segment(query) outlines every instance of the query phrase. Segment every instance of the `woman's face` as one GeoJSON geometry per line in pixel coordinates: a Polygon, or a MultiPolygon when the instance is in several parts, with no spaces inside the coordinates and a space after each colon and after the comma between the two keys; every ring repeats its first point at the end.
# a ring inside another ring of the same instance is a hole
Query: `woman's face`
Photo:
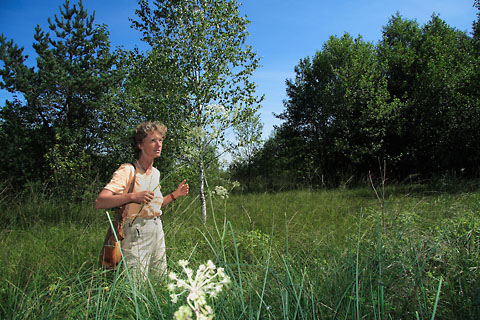
{"type": "Polygon", "coordinates": [[[163,141],[163,137],[162,136],[159,132],[155,131],[151,132],[148,133],[148,134],[143,140],[141,144],[139,144],[139,147],[141,151],[140,157],[144,156],[152,159],[157,158],[160,156],[162,148],[163,141]]]}

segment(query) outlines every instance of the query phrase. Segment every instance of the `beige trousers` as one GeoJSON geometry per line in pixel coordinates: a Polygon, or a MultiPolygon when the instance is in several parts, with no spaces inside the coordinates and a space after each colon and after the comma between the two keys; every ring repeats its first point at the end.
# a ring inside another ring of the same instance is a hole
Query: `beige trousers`
{"type": "Polygon", "coordinates": [[[132,274],[145,279],[149,272],[154,273],[158,277],[166,272],[166,251],[164,235],[162,223],[159,216],[154,218],[136,218],[130,227],[130,220],[126,220],[124,228],[124,234],[125,238],[122,242],[122,248],[126,264],[132,274]]]}

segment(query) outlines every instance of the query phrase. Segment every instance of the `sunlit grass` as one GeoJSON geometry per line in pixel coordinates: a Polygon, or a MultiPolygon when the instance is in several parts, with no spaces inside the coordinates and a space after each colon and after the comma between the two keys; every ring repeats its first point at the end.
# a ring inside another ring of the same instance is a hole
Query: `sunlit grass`
{"type": "MultiPolygon", "coordinates": [[[[194,196],[178,201],[165,211],[163,219],[166,237],[168,270],[180,272],[177,261],[188,260],[193,269],[211,260],[231,277],[231,283],[223,295],[211,303],[217,319],[432,319],[477,319],[480,311],[479,253],[480,249],[480,192],[472,190],[459,193],[434,190],[423,186],[393,186],[386,189],[386,228],[383,232],[380,206],[373,192],[367,188],[348,190],[291,191],[272,194],[231,194],[228,199],[212,196],[207,225],[201,222],[199,205],[194,196]]],[[[126,319],[171,319],[176,308],[169,298],[166,280],[152,278],[148,285],[137,287],[130,282],[123,268],[117,274],[100,270],[98,266],[98,255],[108,224],[102,211],[95,211],[87,200],[84,205],[68,205],[61,201],[38,195],[34,201],[13,203],[1,202],[0,218],[4,226],[0,238],[0,319],[60,319],[69,318],[126,319]]]]}

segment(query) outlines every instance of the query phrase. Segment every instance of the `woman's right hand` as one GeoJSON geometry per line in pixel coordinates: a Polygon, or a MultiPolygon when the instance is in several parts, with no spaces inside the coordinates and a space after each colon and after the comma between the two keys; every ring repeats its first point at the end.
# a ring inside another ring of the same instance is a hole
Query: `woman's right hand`
{"type": "Polygon", "coordinates": [[[134,202],[140,204],[144,203],[148,203],[153,200],[154,196],[154,192],[148,191],[144,191],[140,192],[132,193],[132,202],[134,202]]]}
{"type": "Polygon", "coordinates": [[[107,209],[121,206],[127,203],[136,203],[140,204],[149,203],[154,197],[154,193],[149,191],[145,191],[133,193],[121,194],[122,195],[115,194],[111,191],[107,189],[103,189],[95,201],[95,209],[107,209]]]}

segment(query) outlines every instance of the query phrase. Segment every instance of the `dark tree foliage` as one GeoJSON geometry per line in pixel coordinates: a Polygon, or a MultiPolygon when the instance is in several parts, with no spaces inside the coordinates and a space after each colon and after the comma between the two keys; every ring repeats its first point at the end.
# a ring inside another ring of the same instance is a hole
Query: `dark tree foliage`
{"type": "MultiPolygon", "coordinates": [[[[478,175],[480,156],[480,113],[478,21],[474,22],[473,37],[450,26],[436,15],[422,27],[415,21],[405,19],[396,13],[383,29],[383,36],[376,46],[364,42],[361,38],[353,39],[347,34],[340,38],[332,36],[313,57],[302,59],[295,68],[296,78],[287,80],[287,99],[284,103],[285,109],[278,117],[285,121],[258,153],[252,165],[258,174],[255,178],[270,181],[282,176],[297,185],[337,185],[348,180],[365,178],[370,171],[379,172],[379,163],[386,161],[389,179],[402,179],[411,174],[419,174],[424,177],[439,173],[458,172],[469,175],[478,175]]],[[[238,177],[245,171],[244,164],[237,162],[231,171],[238,177]]],[[[480,9],[479,1],[475,1],[475,6],[480,9]]]]}
{"type": "Polygon", "coordinates": [[[285,138],[279,130],[275,130],[272,136],[265,141],[262,148],[249,158],[249,161],[243,161],[240,157],[230,164],[229,169],[233,179],[239,182],[244,192],[257,192],[274,191],[290,189],[301,187],[300,183],[303,184],[306,178],[305,171],[294,164],[295,159],[291,155],[298,151],[302,151],[302,148],[295,144],[296,137],[285,138]]]}
{"type": "Polygon", "coordinates": [[[295,151],[293,164],[315,185],[324,184],[327,176],[330,183],[335,183],[339,180],[347,179],[358,171],[368,170],[370,164],[383,154],[383,143],[388,126],[394,117],[397,106],[396,100],[391,100],[386,88],[387,83],[382,73],[372,44],[364,42],[361,38],[354,39],[346,33],[342,38],[331,37],[321,51],[317,52],[312,61],[304,58],[295,69],[297,76],[294,80],[287,80],[287,92],[288,98],[285,102],[286,110],[278,117],[285,121],[280,130],[281,134],[286,137],[295,138],[296,149],[303,149],[295,151]]]}
{"type": "Polygon", "coordinates": [[[313,166],[300,166],[295,163],[296,158],[291,155],[296,154],[299,158],[306,159],[309,154],[297,154],[300,152],[304,153],[306,149],[301,146],[302,142],[298,137],[288,136],[287,131],[274,130],[272,136],[265,141],[262,148],[257,152],[247,161],[243,161],[239,158],[231,163],[229,170],[234,180],[239,181],[244,192],[256,192],[275,191],[307,187],[311,185],[312,181],[311,177],[315,176],[318,173],[308,171],[313,166]]]}
{"type": "Polygon", "coordinates": [[[7,103],[0,111],[0,132],[4,142],[0,160],[3,164],[1,170],[3,177],[10,180],[15,186],[20,186],[27,181],[52,181],[61,189],[79,190],[98,173],[104,170],[94,162],[105,152],[104,138],[108,134],[109,124],[99,121],[105,111],[105,95],[122,81],[123,75],[116,55],[111,53],[107,30],[105,26],[93,26],[94,15],[89,16],[81,1],[73,6],[66,0],[60,11],[60,15],[48,20],[50,33],[43,31],[39,25],[35,28],[35,41],[33,45],[37,55],[35,67],[28,67],[23,52],[12,40],[8,41],[2,33],[0,37],[0,58],[4,65],[0,72],[1,80],[0,87],[14,94],[16,99],[7,103]]]}
{"type": "Polygon", "coordinates": [[[400,100],[399,118],[385,145],[386,153],[400,161],[395,167],[401,176],[412,173],[429,174],[448,170],[475,169],[479,156],[476,142],[479,136],[478,125],[479,110],[478,91],[472,89],[472,81],[475,77],[472,40],[465,33],[450,27],[436,15],[422,29],[415,23],[403,19],[398,15],[393,17],[384,29],[383,39],[379,46],[379,57],[385,67],[385,73],[388,78],[388,88],[392,96],[400,100]]]}

